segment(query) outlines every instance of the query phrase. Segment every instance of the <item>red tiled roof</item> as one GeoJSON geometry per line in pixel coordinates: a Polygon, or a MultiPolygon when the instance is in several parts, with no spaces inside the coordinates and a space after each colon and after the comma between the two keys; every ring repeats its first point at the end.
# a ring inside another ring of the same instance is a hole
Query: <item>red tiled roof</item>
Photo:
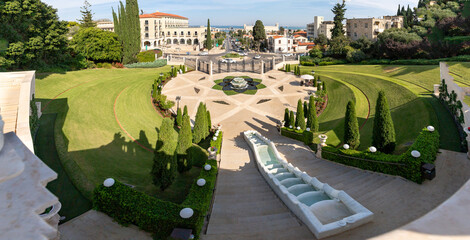
{"type": "Polygon", "coordinates": [[[296,31],[298,32],[294,32],[294,34],[305,34],[308,32],[302,31],[296,31]]]}
{"type": "Polygon", "coordinates": [[[303,37],[305,38],[305,36],[301,35],[295,35],[294,38],[303,37]]]}
{"type": "Polygon", "coordinates": [[[302,46],[313,46],[316,44],[314,43],[308,42],[306,43],[300,43],[297,45],[302,46]]]}
{"type": "Polygon", "coordinates": [[[188,18],[173,14],[171,14],[160,12],[157,12],[149,14],[145,14],[138,16],[141,18],[155,18],[170,17],[182,19],[186,19],[187,20],[188,18]]]}
{"type": "Polygon", "coordinates": [[[273,39],[283,38],[285,36],[273,36],[273,39]]]}

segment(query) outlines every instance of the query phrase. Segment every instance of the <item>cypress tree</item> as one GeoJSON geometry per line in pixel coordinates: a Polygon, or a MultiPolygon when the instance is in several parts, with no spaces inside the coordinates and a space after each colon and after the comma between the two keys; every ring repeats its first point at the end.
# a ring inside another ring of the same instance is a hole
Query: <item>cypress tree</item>
{"type": "Polygon", "coordinates": [[[395,131],[392,117],[389,108],[387,99],[383,90],[380,92],[377,100],[375,116],[374,120],[372,144],[380,151],[386,153],[392,153],[395,149],[396,140],[395,139],[395,131]]]}
{"type": "Polygon", "coordinates": [[[208,135],[205,137],[209,136],[210,132],[212,128],[211,117],[210,111],[207,111],[207,116],[206,116],[208,127],[208,135]]]}
{"type": "Polygon", "coordinates": [[[295,116],[293,111],[290,111],[289,118],[289,128],[290,126],[294,127],[295,125],[295,116]]]}
{"type": "Polygon", "coordinates": [[[299,99],[298,101],[296,117],[295,127],[300,127],[302,131],[306,129],[305,117],[304,116],[302,101],[299,99]]]}
{"type": "Polygon", "coordinates": [[[326,87],[326,82],[322,82],[322,90],[326,91],[327,90],[326,87]]]}
{"type": "MultiPolygon", "coordinates": [[[[400,10],[400,3],[398,6],[397,14],[395,15],[400,16],[401,14],[401,10],[400,12],[401,8],[400,10]]],[[[422,0],[420,0],[420,1],[421,1],[422,0]]]]}
{"type": "Polygon", "coordinates": [[[137,61],[136,55],[140,52],[141,37],[140,28],[139,8],[138,5],[137,0],[126,0],[126,7],[121,1],[119,8],[118,6],[117,14],[112,10],[115,29],[119,39],[122,44],[123,48],[123,64],[133,63],[137,61]]]}
{"type": "Polygon", "coordinates": [[[176,124],[177,126],[182,127],[182,123],[183,119],[181,108],[179,108],[177,109],[176,124]]]}
{"type": "Polygon", "coordinates": [[[344,143],[346,143],[350,145],[351,149],[356,149],[360,144],[360,137],[358,121],[356,116],[355,109],[355,105],[353,101],[349,101],[346,110],[345,118],[344,137],[344,143]]]}
{"type": "Polygon", "coordinates": [[[188,115],[184,115],[181,129],[179,133],[178,140],[177,149],[176,147],[176,152],[178,163],[178,171],[181,172],[189,171],[192,167],[192,163],[190,158],[188,155],[188,150],[192,145],[192,135],[189,116],[188,115]]]}
{"type": "Polygon", "coordinates": [[[205,139],[206,135],[207,125],[206,118],[207,114],[205,110],[204,111],[204,107],[203,103],[200,103],[196,114],[194,128],[193,139],[193,143],[198,143],[205,139]]]}
{"type": "Polygon", "coordinates": [[[308,116],[308,110],[309,112],[308,108],[308,104],[307,101],[304,101],[303,103],[303,107],[304,117],[307,118],[308,116]]]}
{"type": "Polygon", "coordinates": [[[159,187],[163,191],[172,184],[176,175],[177,169],[177,162],[175,152],[177,145],[176,139],[178,138],[177,134],[173,127],[174,125],[172,120],[168,118],[164,118],[162,123],[159,134],[159,139],[157,142],[157,148],[160,147],[155,153],[153,166],[151,171],[154,184],[159,187]]]}
{"type": "Polygon", "coordinates": [[[319,128],[319,126],[316,109],[315,100],[313,96],[310,96],[309,103],[308,113],[307,122],[307,127],[311,129],[312,132],[318,132],[319,128]]]}
{"type": "Polygon", "coordinates": [[[210,19],[208,19],[206,35],[205,46],[208,50],[209,51],[211,50],[213,46],[212,45],[212,37],[211,32],[210,19]]]}
{"type": "Polygon", "coordinates": [[[314,78],[313,82],[313,86],[315,86],[316,88],[317,84],[317,78],[314,78]]]}
{"type": "Polygon", "coordinates": [[[186,104],[184,107],[183,116],[186,115],[190,116],[188,114],[188,110],[186,104]]]}
{"type": "Polygon", "coordinates": [[[288,129],[289,125],[289,112],[288,108],[285,108],[284,121],[284,127],[287,127],[288,129]]]}

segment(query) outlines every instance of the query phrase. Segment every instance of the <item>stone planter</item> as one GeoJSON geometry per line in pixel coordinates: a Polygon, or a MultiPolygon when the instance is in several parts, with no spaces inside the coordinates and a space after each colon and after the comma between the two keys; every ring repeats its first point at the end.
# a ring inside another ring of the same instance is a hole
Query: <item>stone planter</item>
{"type": "Polygon", "coordinates": [[[320,141],[320,145],[323,147],[327,146],[326,141],[328,138],[327,136],[322,134],[323,135],[319,135],[320,141]]]}
{"type": "Polygon", "coordinates": [[[214,160],[218,159],[217,158],[217,153],[218,149],[214,147],[209,147],[208,149],[209,155],[209,159],[214,160]]]}
{"type": "MultiPolygon", "coordinates": [[[[61,203],[59,202],[57,202],[57,203],[53,205],[51,210],[47,213],[42,214],[38,215],[51,226],[56,229],[58,229],[58,225],[60,220],[60,217],[58,213],[60,211],[61,207],[61,203]]],[[[59,239],[60,237],[59,232],[57,232],[57,236],[52,240],[59,239]]]]}

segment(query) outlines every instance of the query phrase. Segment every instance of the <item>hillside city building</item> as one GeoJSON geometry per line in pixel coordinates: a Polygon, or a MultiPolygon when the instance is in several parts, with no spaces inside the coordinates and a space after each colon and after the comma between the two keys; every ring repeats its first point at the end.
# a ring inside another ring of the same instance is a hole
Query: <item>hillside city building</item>
{"type": "MultiPolygon", "coordinates": [[[[280,27],[279,23],[277,23],[273,26],[264,26],[266,34],[276,33],[279,32],[280,28],[280,27]]],[[[253,25],[248,25],[244,24],[244,31],[248,33],[248,32],[253,31],[253,25]]]]}
{"type": "Polygon", "coordinates": [[[391,28],[403,28],[404,23],[403,20],[403,16],[385,16],[382,18],[359,18],[347,19],[347,36],[354,41],[360,39],[362,36],[374,41],[377,40],[378,35],[384,31],[391,28]]]}
{"type": "MultiPolygon", "coordinates": [[[[315,16],[314,18],[314,22],[309,24],[307,24],[307,36],[309,39],[316,38],[321,34],[326,35],[327,39],[331,39],[332,35],[331,31],[334,27],[334,22],[332,21],[324,21],[324,17],[320,16],[315,16]]],[[[346,33],[346,26],[344,26],[344,29],[346,33]]]]}
{"type": "Polygon", "coordinates": [[[206,29],[204,26],[196,27],[190,27],[188,18],[177,15],[159,12],[158,11],[154,13],[140,15],[141,37],[141,46],[143,50],[156,48],[171,45],[187,45],[194,46],[195,49],[202,48],[202,45],[206,37],[206,29]]]}

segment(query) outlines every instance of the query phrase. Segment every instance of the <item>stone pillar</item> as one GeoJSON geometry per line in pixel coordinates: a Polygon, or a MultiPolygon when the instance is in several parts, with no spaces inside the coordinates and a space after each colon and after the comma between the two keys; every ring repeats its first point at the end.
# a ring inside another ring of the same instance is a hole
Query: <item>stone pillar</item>
{"type": "Polygon", "coordinates": [[[264,75],[264,68],[265,68],[264,64],[264,60],[262,60],[261,63],[261,74],[264,75]]]}
{"type": "Polygon", "coordinates": [[[434,84],[434,93],[435,95],[439,95],[439,90],[440,84],[434,84]]]}
{"type": "Polygon", "coordinates": [[[317,148],[316,157],[321,159],[322,157],[322,148],[321,144],[317,144],[317,148]]]}
{"type": "Polygon", "coordinates": [[[199,61],[197,57],[196,59],[196,63],[195,66],[196,64],[195,71],[196,71],[200,70],[198,69],[198,65],[199,61]]]}
{"type": "Polygon", "coordinates": [[[285,55],[282,55],[282,61],[285,62],[285,55]]]}
{"type": "Polygon", "coordinates": [[[184,56],[183,59],[183,65],[185,65],[186,58],[184,56]]]}
{"type": "Polygon", "coordinates": [[[209,75],[212,76],[213,74],[213,63],[211,59],[209,69],[209,75]]]}

